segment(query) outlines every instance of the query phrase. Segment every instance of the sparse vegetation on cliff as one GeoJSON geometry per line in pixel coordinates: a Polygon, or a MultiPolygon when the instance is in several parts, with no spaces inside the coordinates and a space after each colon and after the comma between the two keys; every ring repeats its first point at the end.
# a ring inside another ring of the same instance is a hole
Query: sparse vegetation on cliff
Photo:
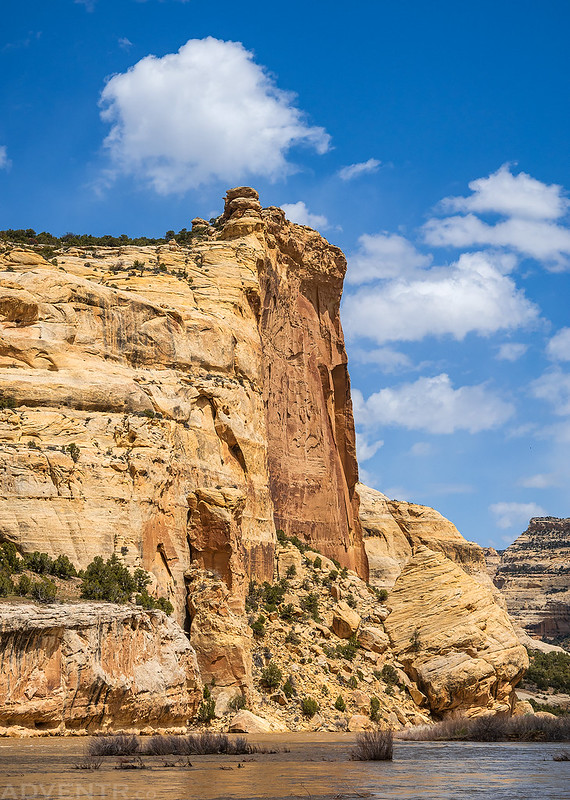
{"type": "Polygon", "coordinates": [[[524,679],[524,685],[537,687],[542,690],[553,689],[570,695],[570,654],[555,652],[544,653],[538,650],[528,649],[530,665],[524,679]]]}

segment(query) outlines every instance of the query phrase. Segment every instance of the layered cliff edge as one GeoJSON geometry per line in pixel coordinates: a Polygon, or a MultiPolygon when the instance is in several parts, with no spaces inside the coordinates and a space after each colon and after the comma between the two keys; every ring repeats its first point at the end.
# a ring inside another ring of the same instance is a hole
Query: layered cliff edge
{"type": "MultiPolygon", "coordinates": [[[[349,378],[339,308],[346,263],[342,253],[311,229],[288,222],[280,208],[261,209],[255,190],[243,187],[228,191],[223,215],[212,224],[195,219],[190,244],[110,248],[62,248],[49,263],[35,248],[6,245],[0,256],[0,541],[12,541],[19,551],[66,555],[82,569],[97,555],[117,554],[129,568],[144,567],[152,575],[151,591],[169,597],[175,608],[174,618],[190,636],[188,688],[170,674],[151,725],[176,726],[194,715],[201,680],[210,683],[222,720],[235,693],[288,728],[302,727],[298,696],[269,698],[259,682],[270,648],[252,633],[252,615],[245,611],[249,585],[280,580],[286,551],[299,573],[289,578],[290,609],[271,611],[265,624],[284,670],[328,694],[363,681],[347,704],[357,717],[366,705],[362,696],[378,696],[387,724],[405,724],[458,709],[471,714],[513,711],[514,689],[528,662],[505,613],[481,587],[484,565],[481,548],[464,540],[451,523],[427,507],[398,503],[358,484],[349,378]],[[350,633],[360,637],[356,665],[344,657],[336,617],[350,618],[345,599],[355,605],[358,622],[350,633]],[[385,665],[397,670],[396,688],[379,678],[385,665]],[[374,588],[392,587],[385,609],[375,598],[374,588]],[[290,539],[313,549],[312,560],[300,553],[290,539]],[[308,608],[320,602],[322,621],[308,608]],[[434,592],[430,616],[423,605],[434,592]]],[[[136,691],[124,704],[135,710],[128,719],[113,711],[113,679],[93,674],[93,688],[79,691],[76,711],[66,720],[74,656],[87,661],[96,643],[108,639],[125,652],[122,670],[130,681],[136,666],[135,652],[145,637],[130,630],[154,630],[153,666],[172,657],[162,644],[165,621],[149,612],[117,611],[114,623],[64,607],[57,626],[50,622],[54,609],[19,610],[3,605],[3,651],[10,654],[10,680],[0,702],[0,724],[35,726],[33,697],[37,697],[40,729],[46,704],[30,676],[58,695],[46,728],[89,729],[136,726],[149,698],[136,691]],[[83,623],[86,631],[81,647],[71,647],[83,623]],[[30,636],[19,636],[18,619],[30,636]]],[[[320,725],[339,726],[338,720],[323,710],[320,725]]]]}
{"type": "Polygon", "coordinates": [[[505,599],[509,614],[529,635],[557,643],[564,641],[567,647],[570,637],[570,519],[551,517],[531,518],[528,528],[501,554],[489,553],[488,558],[489,567],[495,584],[505,599]]]}

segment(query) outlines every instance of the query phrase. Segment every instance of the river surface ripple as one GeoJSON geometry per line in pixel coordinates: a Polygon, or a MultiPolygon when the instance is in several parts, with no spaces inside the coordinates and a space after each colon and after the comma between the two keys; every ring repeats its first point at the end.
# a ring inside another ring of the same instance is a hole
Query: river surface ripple
{"type": "Polygon", "coordinates": [[[191,757],[191,768],[175,756],[144,758],[148,768],[141,770],[119,770],[117,757],[106,758],[98,771],[77,770],[74,766],[82,757],[86,740],[78,738],[0,739],[0,800],[47,800],[264,800],[323,799],[354,800],[359,797],[386,800],[570,800],[570,762],[553,762],[553,755],[570,751],[570,745],[562,744],[395,742],[393,762],[354,762],[349,759],[355,736],[348,734],[317,734],[250,736],[251,741],[270,747],[288,748],[289,752],[256,755],[248,757],[222,756],[191,757]]]}

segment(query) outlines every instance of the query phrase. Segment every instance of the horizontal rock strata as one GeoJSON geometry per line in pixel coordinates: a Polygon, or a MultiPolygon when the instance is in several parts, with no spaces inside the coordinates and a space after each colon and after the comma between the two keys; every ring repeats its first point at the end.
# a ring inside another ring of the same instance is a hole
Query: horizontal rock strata
{"type": "Polygon", "coordinates": [[[164,728],[185,726],[194,715],[201,697],[201,681],[194,651],[183,631],[161,611],[140,611],[124,606],[85,603],[39,607],[26,604],[12,605],[4,604],[0,608],[0,728],[15,726],[36,731],[96,731],[120,728],[164,728]]]}
{"type": "Polygon", "coordinates": [[[530,635],[557,640],[570,638],[570,519],[545,517],[531,519],[528,528],[501,555],[499,563],[494,560],[495,573],[494,582],[505,598],[509,614],[530,635]]]}

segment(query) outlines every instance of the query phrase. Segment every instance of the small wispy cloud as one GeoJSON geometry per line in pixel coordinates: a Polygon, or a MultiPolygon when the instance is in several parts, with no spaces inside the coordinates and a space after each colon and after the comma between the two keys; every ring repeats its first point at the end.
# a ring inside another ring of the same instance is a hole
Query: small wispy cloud
{"type": "Polygon", "coordinates": [[[505,360],[513,362],[522,357],[528,351],[528,346],[521,343],[516,343],[503,343],[499,348],[496,357],[500,360],[505,360]]]}
{"type": "Polygon", "coordinates": [[[118,41],[119,47],[124,50],[129,50],[133,45],[133,44],[129,39],[125,37],[121,37],[118,41]]]}
{"type": "Polygon", "coordinates": [[[75,4],[79,4],[84,6],[86,11],[90,13],[94,11],[96,3],[96,0],[74,0],[75,4]]]}
{"type": "Polygon", "coordinates": [[[11,165],[11,161],[8,159],[6,146],[0,146],[0,169],[8,170],[11,165]]]}
{"type": "Polygon", "coordinates": [[[327,217],[323,215],[315,214],[311,213],[303,200],[296,203],[290,204],[282,204],[281,207],[290,221],[301,225],[305,225],[313,228],[322,229],[326,229],[329,225],[327,217]]]}
{"type": "Polygon", "coordinates": [[[7,43],[0,48],[0,52],[7,52],[27,48],[40,39],[42,35],[42,31],[30,31],[26,37],[7,43]]]}
{"type": "Polygon", "coordinates": [[[366,161],[357,163],[343,167],[338,171],[338,175],[343,181],[348,181],[367,173],[371,173],[376,172],[381,163],[378,159],[371,158],[366,161]]]}
{"type": "Polygon", "coordinates": [[[546,512],[542,507],[533,502],[529,503],[507,502],[498,502],[488,507],[496,519],[496,526],[502,529],[506,529],[516,525],[521,526],[527,524],[531,517],[536,517],[545,516],[546,512]]]}

